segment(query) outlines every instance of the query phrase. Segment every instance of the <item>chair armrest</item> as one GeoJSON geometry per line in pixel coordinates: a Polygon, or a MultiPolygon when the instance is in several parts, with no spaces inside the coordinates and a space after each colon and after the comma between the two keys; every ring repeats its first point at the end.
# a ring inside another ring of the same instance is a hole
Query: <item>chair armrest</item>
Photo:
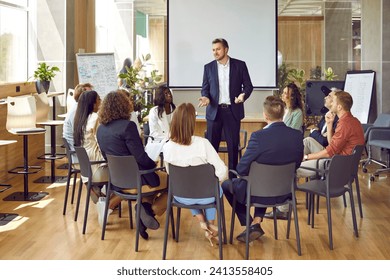
{"type": "Polygon", "coordinates": [[[240,131],[244,133],[244,143],[242,144],[245,144],[241,147],[244,149],[246,148],[247,142],[247,131],[246,130],[242,130],[240,131]]]}
{"type": "Polygon", "coordinates": [[[245,179],[245,181],[248,177],[249,176],[245,176],[238,174],[239,173],[235,170],[229,169],[229,172],[237,176],[237,178],[245,179]]]}
{"type": "Polygon", "coordinates": [[[107,163],[107,161],[103,161],[105,160],[101,161],[90,161],[90,164],[93,165],[98,164],[107,163]]]}
{"type": "Polygon", "coordinates": [[[165,167],[158,167],[160,168],[156,168],[145,170],[139,170],[139,171],[141,175],[155,172],[156,171],[160,171],[158,170],[164,171],[166,170],[165,167]]]}
{"type": "Polygon", "coordinates": [[[386,140],[390,139],[390,127],[371,127],[370,131],[368,135],[367,142],[368,142],[372,140],[386,140]]]}

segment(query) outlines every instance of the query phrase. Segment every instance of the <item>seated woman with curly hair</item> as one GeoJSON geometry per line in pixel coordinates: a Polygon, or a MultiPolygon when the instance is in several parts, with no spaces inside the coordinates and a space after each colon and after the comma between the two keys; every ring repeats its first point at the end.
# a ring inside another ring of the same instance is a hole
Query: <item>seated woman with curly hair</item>
{"type": "MultiPolygon", "coordinates": [[[[127,96],[122,91],[111,91],[104,99],[99,110],[99,119],[100,125],[97,132],[97,138],[99,145],[104,157],[108,154],[118,156],[124,156],[133,155],[138,164],[140,170],[146,170],[155,168],[156,164],[146,153],[135,123],[129,120],[132,109],[132,104],[127,96]]],[[[160,195],[144,197],[141,208],[141,213],[140,234],[143,239],[149,239],[145,228],[156,229],[159,227],[159,222],[154,218],[154,214],[161,215],[165,212],[166,204],[166,195],[160,195]]],[[[158,172],[142,175],[142,188],[144,192],[151,191],[161,190],[161,193],[166,190],[166,172],[158,172]]]]}

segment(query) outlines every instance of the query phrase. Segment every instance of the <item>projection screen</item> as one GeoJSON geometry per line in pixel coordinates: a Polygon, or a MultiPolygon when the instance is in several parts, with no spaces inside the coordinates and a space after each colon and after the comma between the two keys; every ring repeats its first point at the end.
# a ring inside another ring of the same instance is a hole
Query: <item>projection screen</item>
{"type": "Polygon", "coordinates": [[[245,61],[248,67],[253,85],[257,88],[275,88],[277,83],[277,4],[275,0],[168,0],[168,85],[173,88],[200,88],[202,83],[204,65],[213,60],[212,49],[212,40],[216,38],[225,38],[229,44],[229,56],[245,61]]]}

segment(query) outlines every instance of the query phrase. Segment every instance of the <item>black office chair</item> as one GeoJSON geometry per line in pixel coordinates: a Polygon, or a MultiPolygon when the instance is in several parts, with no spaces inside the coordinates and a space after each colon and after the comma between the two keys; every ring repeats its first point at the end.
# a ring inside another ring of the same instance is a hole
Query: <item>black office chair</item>
{"type": "MultiPolygon", "coordinates": [[[[172,206],[177,207],[176,236],[175,241],[179,242],[179,232],[180,224],[181,208],[192,209],[197,209],[216,208],[217,210],[219,253],[219,258],[223,260],[222,246],[222,242],[226,243],[226,231],[224,214],[223,199],[221,196],[219,183],[218,179],[215,175],[215,171],[213,166],[209,164],[205,164],[196,166],[181,167],[169,164],[169,181],[167,207],[165,228],[164,235],[163,255],[162,259],[166,260],[166,254],[169,222],[169,218],[172,212],[172,206]],[[205,198],[214,197],[215,201],[209,204],[200,205],[202,204],[189,205],[183,204],[175,200],[173,196],[188,198],[205,198]],[[222,230],[223,232],[223,241],[222,238],[222,230]]],[[[171,222],[173,227],[173,218],[171,222]]]]}
{"type": "MultiPolygon", "coordinates": [[[[389,165],[377,159],[375,159],[372,151],[372,147],[370,146],[375,146],[379,147],[376,145],[372,145],[367,141],[369,140],[371,131],[373,131],[377,129],[390,129],[390,114],[379,114],[376,120],[371,124],[362,124],[363,128],[364,129],[367,153],[367,159],[363,162],[362,166],[362,170],[365,174],[367,171],[367,166],[371,163],[375,163],[385,168],[389,167],[389,165]]],[[[375,177],[372,176],[370,179],[374,182],[375,177]]],[[[371,140],[375,140],[373,139],[371,138],[371,140]]]]}
{"type": "MultiPolygon", "coordinates": [[[[246,213],[246,259],[249,259],[249,247],[250,207],[272,207],[274,215],[274,238],[278,240],[276,211],[276,207],[288,203],[289,205],[289,211],[286,237],[288,240],[290,231],[291,217],[291,212],[294,211],[294,219],[297,244],[297,252],[300,257],[301,253],[301,249],[299,229],[298,216],[296,204],[295,189],[295,163],[292,163],[284,165],[269,165],[252,162],[248,176],[241,176],[235,171],[231,171],[238,177],[247,180],[246,213]],[[250,198],[254,196],[259,197],[266,197],[287,196],[291,193],[291,198],[279,203],[269,204],[265,204],[254,202],[250,198]]],[[[235,216],[236,200],[235,194],[233,196],[232,211],[230,237],[230,242],[232,245],[233,237],[235,216]]]]}

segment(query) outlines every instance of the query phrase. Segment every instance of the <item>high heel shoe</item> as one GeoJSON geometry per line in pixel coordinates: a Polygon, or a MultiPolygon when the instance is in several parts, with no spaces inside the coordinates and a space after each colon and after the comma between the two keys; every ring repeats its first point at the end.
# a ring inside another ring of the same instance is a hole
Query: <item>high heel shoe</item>
{"type": "Polygon", "coordinates": [[[200,222],[200,228],[204,230],[205,230],[205,235],[206,239],[208,239],[210,243],[211,246],[214,246],[212,241],[213,237],[213,233],[209,228],[206,222],[200,222]]]}

